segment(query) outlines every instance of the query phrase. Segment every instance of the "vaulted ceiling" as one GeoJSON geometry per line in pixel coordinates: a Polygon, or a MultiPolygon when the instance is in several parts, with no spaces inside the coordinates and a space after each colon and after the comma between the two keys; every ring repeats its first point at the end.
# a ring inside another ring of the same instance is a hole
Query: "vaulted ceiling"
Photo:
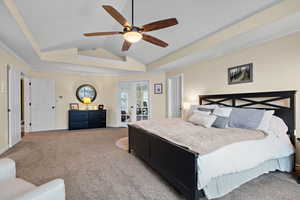
{"type": "MultiPolygon", "coordinates": [[[[34,0],[5,0],[0,2],[0,40],[13,50],[27,62],[37,68],[64,68],[71,71],[76,68],[80,71],[86,71],[115,74],[131,71],[130,66],[137,65],[132,71],[146,71],[141,69],[165,65],[171,62],[161,62],[164,60],[190,46],[208,39],[213,36],[266,10],[282,4],[282,0],[228,0],[224,1],[216,0],[153,0],[149,1],[145,0],[135,1],[135,24],[141,25],[158,20],[173,17],[178,19],[180,25],[149,33],[169,43],[169,47],[161,48],[142,41],[137,43],[127,52],[120,51],[123,40],[122,35],[87,38],[81,34],[86,32],[119,31],[123,29],[101,6],[106,4],[111,5],[119,11],[131,22],[131,0],[46,0],[42,1],[34,0]],[[80,59],[90,56],[98,59],[85,62],[76,58],[71,62],[66,62],[62,59],[57,59],[57,54],[66,54],[65,49],[74,56],[81,56],[80,59]],[[20,26],[20,21],[24,23],[36,45],[42,54],[37,53],[32,42],[24,32],[24,27],[20,26]],[[95,52],[87,53],[97,48],[98,55],[105,55],[104,58],[97,57],[95,52]],[[20,17],[13,12],[15,7],[20,17]],[[93,61],[99,63],[94,65],[93,61]],[[52,58],[55,53],[55,60],[52,58]]],[[[282,31],[281,26],[286,26],[283,20],[289,16],[293,21],[293,27],[285,27],[282,35],[288,33],[288,29],[299,30],[300,24],[295,20],[300,18],[296,9],[293,13],[279,17],[277,20],[272,19],[253,30],[241,32],[245,35],[238,34],[234,37],[240,37],[241,42],[238,46],[242,43],[266,39],[267,35],[262,28],[267,25],[282,31]]],[[[220,42],[224,44],[232,44],[232,37],[220,42]]],[[[216,45],[201,53],[205,55],[214,48],[222,48],[216,45]]],[[[295,4],[295,0],[286,0],[295,4]]]]}

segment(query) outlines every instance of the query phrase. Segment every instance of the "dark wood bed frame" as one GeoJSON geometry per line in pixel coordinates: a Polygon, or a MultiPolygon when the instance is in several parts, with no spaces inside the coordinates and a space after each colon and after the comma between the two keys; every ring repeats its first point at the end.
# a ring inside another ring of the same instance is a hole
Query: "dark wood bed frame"
{"type": "MultiPolygon", "coordinates": [[[[198,190],[198,177],[197,173],[198,169],[197,163],[198,153],[194,152],[183,146],[178,145],[136,126],[129,125],[129,153],[134,152],[134,154],[143,160],[155,170],[171,184],[176,189],[184,195],[189,200],[197,200],[205,195],[202,190],[198,190]]],[[[288,133],[293,144],[295,140],[295,97],[296,91],[281,91],[277,92],[247,93],[211,95],[199,96],[199,104],[202,105],[216,104],[226,106],[244,108],[256,106],[257,109],[275,110],[275,115],[283,119],[289,128],[288,133]],[[290,101],[288,106],[279,105],[275,103],[282,100],[290,101]]]]}

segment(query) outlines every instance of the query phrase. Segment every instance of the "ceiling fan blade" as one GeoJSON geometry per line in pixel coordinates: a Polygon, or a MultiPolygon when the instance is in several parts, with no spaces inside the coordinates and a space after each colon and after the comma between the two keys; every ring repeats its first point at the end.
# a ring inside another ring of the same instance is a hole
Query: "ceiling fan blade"
{"type": "Polygon", "coordinates": [[[83,35],[87,37],[94,36],[104,36],[111,35],[122,34],[122,32],[95,32],[93,33],[86,33],[83,35]]]}
{"type": "Polygon", "coordinates": [[[167,43],[159,39],[149,35],[145,34],[143,34],[143,38],[142,39],[155,45],[162,47],[167,47],[168,45],[167,43]]]}
{"type": "Polygon", "coordinates": [[[126,40],[125,39],[122,47],[122,51],[128,51],[132,44],[133,43],[131,43],[126,40]]]}
{"type": "Polygon", "coordinates": [[[162,20],[147,24],[141,27],[144,29],[144,32],[148,32],[161,29],[176,25],[178,24],[178,22],[176,18],[172,18],[168,19],[162,20]]]}
{"type": "Polygon", "coordinates": [[[107,5],[103,5],[103,8],[117,21],[123,26],[126,27],[131,27],[129,23],[127,21],[116,9],[111,6],[107,5]]]}

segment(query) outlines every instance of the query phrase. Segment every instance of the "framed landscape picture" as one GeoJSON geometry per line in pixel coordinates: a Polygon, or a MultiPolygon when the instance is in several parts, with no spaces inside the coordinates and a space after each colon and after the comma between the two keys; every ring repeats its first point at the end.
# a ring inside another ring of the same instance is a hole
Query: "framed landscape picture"
{"type": "Polygon", "coordinates": [[[229,85],[233,84],[246,83],[253,82],[253,63],[249,63],[249,64],[242,65],[234,67],[228,69],[228,83],[229,85]]]}

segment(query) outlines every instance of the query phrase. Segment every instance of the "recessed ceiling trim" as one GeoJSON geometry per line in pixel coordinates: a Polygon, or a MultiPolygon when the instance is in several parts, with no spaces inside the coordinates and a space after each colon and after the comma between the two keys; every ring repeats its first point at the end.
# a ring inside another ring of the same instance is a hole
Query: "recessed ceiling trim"
{"type": "Polygon", "coordinates": [[[29,66],[27,62],[22,58],[19,56],[11,49],[1,41],[0,42],[0,48],[7,52],[9,54],[15,57],[19,60],[23,62],[26,66],[29,66]]]}
{"type": "Polygon", "coordinates": [[[276,21],[293,14],[300,11],[300,4],[299,0],[285,0],[281,2],[254,15],[217,33],[207,38],[194,43],[176,51],[152,63],[147,66],[148,70],[156,70],[162,66],[164,66],[168,64],[189,56],[196,53],[207,50],[225,41],[235,37],[239,35],[253,30],[276,21]]]}
{"type": "Polygon", "coordinates": [[[84,60],[79,58],[78,53],[78,48],[58,50],[54,51],[42,52],[40,47],[38,43],[33,36],[33,35],[26,24],[20,12],[12,0],[4,0],[5,5],[9,10],[12,15],[15,19],[17,23],[34,50],[41,60],[50,62],[54,62],[67,63],[85,66],[92,66],[117,69],[131,71],[137,71],[146,72],[146,66],[135,60],[133,58],[125,60],[126,64],[117,63],[113,60],[107,60],[107,62],[95,62],[84,60]]]}

